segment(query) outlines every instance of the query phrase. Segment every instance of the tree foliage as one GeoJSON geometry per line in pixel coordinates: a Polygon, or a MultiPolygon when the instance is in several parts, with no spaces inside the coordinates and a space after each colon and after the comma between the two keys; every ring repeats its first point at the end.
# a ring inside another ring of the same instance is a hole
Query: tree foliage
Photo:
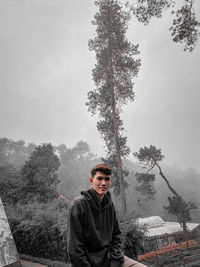
{"type": "Polygon", "coordinates": [[[60,200],[53,200],[52,202],[42,203],[34,202],[22,205],[17,204],[14,209],[11,209],[7,212],[12,231],[15,241],[19,253],[21,253],[35,257],[39,257],[48,259],[66,261],[68,260],[67,246],[67,242],[66,238],[67,234],[67,222],[68,207],[66,203],[60,200]]]}
{"type": "Polygon", "coordinates": [[[122,214],[122,212],[120,217],[120,215],[118,216],[121,232],[122,230],[122,240],[123,248],[125,255],[133,259],[137,260],[139,254],[143,254],[144,252],[144,244],[145,234],[147,231],[147,229],[145,225],[140,225],[137,220],[134,214],[130,213],[122,214]]]}
{"type": "Polygon", "coordinates": [[[36,147],[29,159],[24,164],[21,170],[15,169],[12,165],[6,164],[6,158],[3,156],[4,164],[0,165],[0,195],[4,197],[3,199],[6,206],[6,211],[19,253],[55,260],[67,261],[68,259],[66,234],[67,230],[67,219],[69,203],[58,197],[57,188],[59,187],[58,180],[58,176],[66,182],[61,181],[62,185],[63,194],[67,196],[69,192],[74,199],[74,191],[77,195],[87,181],[89,185],[88,176],[89,178],[89,169],[99,161],[91,151],[87,143],[83,141],[79,141],[73,148],[67,148],[64,144],[53,148],[50,144],[46,144],[36,147]],[[62,166],[58,169],[60,162],[62,166]]]}
{"type": "Polygon", "coordinates": [[[187,50],[192,51],[195,47],[197,43],[200,33],[199,26],[200,28],[200,22],[196,20],[195,11],[193,7],[194,0],[187,0],[183,6],[179,9],[176,12],[176,16],[173,21],[173,25],[170,27],[172,38],[173,36],[173,41],[182,43],[186,43],[185,44],[184,50],[187,50]]]}
{"type": "Polygon", "coordinates": [[[125,255],[131,258],[136,260],[138,259],[138,255],[144,254],[145,251],[144,242],[146,236],[145,234],[147,231],[145,227],[143,226],[141,226],[136,222],[130,224],[129,222],[129,227],[126,233],[124,242],[123,247],[125,255]]]}
{"type": "Polygon", "coordinates": [[[55,150],[59,155],[60,162],[61,164],[58,171],[58,175],[60,182],[57,187],[59,194],[63,195],[67,198],[72,200],[74,198],[79,194],[82,189],[86,189],[89,185],[89,181],[87,177],[89,178],[90,172],[89,174],[90,167],[98,163],[98,159],[96,159],[94,154],[91,152],[89,147],[87,143],[83,141],[79,141],[74,147],[68,148],[63,144],[55,148],[55,150]]]}
{"type": "MultiPolygon", "coordinates": [[[[150,173],[149,172],[155,167],[157,167],[159,171],[160,176],[163,178],[167,185],[170,191],[172,192],[173,196],[168,198],[169,202],[169,206],[164,208],[171,214],[176,215],[176,216],[178,220],[183,226],[183,230],[185,231],[187,230],[186,226],[186,222],[191,220],[190,211],[192,209],[196,208],[195,204],[190,202],[186,202],[181,195],[180,196],[174,188],[173,188],[164,174],[160,166],[160,162],[164,159],[164,157],[161,152],[161,149],[157,149],[156,147],[151,145],[148,149],[148,147],[140,148],[139,152],[133,153],[134,155],[140,162],[145,168],[148,167],[148,169],[145,175],[150,173]]],[[[149,180],[151,187],[152,180],[149,180]]],[[[148,181],[148,177],[147,175],[147,179],[148,181]]]]}
{"type": "Polygon", "coordinates": [[[186,202],[183,198],[180,199],[175,196],[171,196],[173,197],[168,197],[169,205],[164,207],[168,212],[168,213],[173,215],[177,217],[179,223],[183,226],[187,221],[191,221],[192,218],[191,217],[190,211],[193,209],[197,209],[197,206],[193,203],[189,201],[190,202],[186,202]]]}
{"type": "Polygon", "coordinates": [[[131,9],[133,12],[133,14],[137,17],[138,21],[143,23],[146,25],[149,23],[153,16],[159,18],[162,16],[164,9],[166,9],[170,7],[174,4],[173,1],[169,0],[138,0],[133,4],[131,5],[131,9]]]}
{"type": "Polygon", "coordinates": [[[196,16],[197,16],[195,10],[194,5],[199,1],[191,0],[183,0],[178,2],[182,2],[181,6],[177,8],[175,1],[169,0],[138,0],[133,4],[131,4],[131,9],[135,17],[141,22],[147,25],[154,16],[158,18],[162,16],[164,10],[168,8],[172,9],[171,13],[173,17],[172,25],[170,28],[171,34],[174,42],[183,43],[184,45],[184,50],[193,51],[197,43],[198,39],[200,35],[200,23],[196,16]]]}
{"type": "Polygon", "coordinates": [[[129,12],[124,11],[119,1],[113,0],[100,0],[94,2],[98,7],[98,11],[95,15],[94,19],[92,23],[96,26],[96,35],[93,39],[89,41],[89,48],[96,53],[96,60],[97,62],[92,73],[96,88],[88,93],[88,102],[85,104],[88,106],[88,110],[93,114],[98,113],[100,118],[97,124],[97,128],[106,145],[107,158],[112,166],[117,166],[118,176],[114,177],[119,185],[121,195],[124,208],[125,208],[125,186],[122,163],[122,159],[126,157],[130,152],[129,148],[126,144],[126,137],[123,136],[123,122],[120,117],[123,105],[127,104],[128,101],[134,101],[133,83],[132,78],[138,75],[140,64],[140,60],[132,58],[138,54],[138,45],[134,45],[129,42],[126,37],[126,33],[130,16],[129,12]]]}
{"type": "Polygon", "coordinates": [[[13,165],[15,168],[20,169],[24,163],[28,158],[31,154],[36,146],[32,143],[31,143],[26,146],[24,140],[20,139],[22,140],[15,141],[11,139],[4,137],[2,138],[0,138],[0,164],[6,164],[13,165]]]}
{"type": "Polygon", "coordinates": [[[152,145],[148,148],[145,146],[144,148],[140,148],[139,152],[132,153],[139,161],[141,165],[145,168],[145,167],[149,167],[151,168],[155,166],[155,164],[157,164],[164,159],[164,155],[162,155],[161,150],[162,149],[158,149],[154,146],[152,145]]]}
{"type": "Polygon", "coordinates": [[[134,188],[138,191],[143,195],[146,196],[146,200],[149,200],[153,198],[156,192],[155,187],[154,189],[155,174],[145,173],[136,173],[136,181],[137,179],[138,185],[134,188]]]}
{"type": "Polygon", "coordinates": [[[21,172],[24,184],[22,190],[22,200],[26,202],[32,199],[32,200],[36,199],[40,202],[47,202],[59,195],[56,190],[56,186],[59,182],[56,171],[57,171],[60,164],[58,157],[54,154],[52,144],[45,144],[40,146],[36,147],[31,156],[29,160],[25,162],[24,166],[22,167],[21,172]]]}
{"type": "MultiPolygon", "coordinates": [[[[112,166],[113,173],[112,175],[113,177],[111,185],[111,188],[113,188],[113,194],[114,192],[115,196],[119,196],[121,191],[120,184],[120,177],[118,169],[118,163],[116,154],[112,154],[103,159],[103,161],[107,164],[111,166],[112,166]]],[[[123,172],[123,176],[126,177],[129,175],[129,172],[127,167],[125,166],[124,165],[122,170],[123,172]]],[[[128,183],[125,179],[124,181],[124,187],[127,188],[129,187],[128,183]]]]}
{"type": "Polygon", "coordinates": [[[3,203],[7,205],[12,204],[16,204],[19,200],[20,193],[22,186],[22,178],[19,170],[18,170],[12,165],[4,163],[0,165],[0,196],[3,201],[3,203]]]}

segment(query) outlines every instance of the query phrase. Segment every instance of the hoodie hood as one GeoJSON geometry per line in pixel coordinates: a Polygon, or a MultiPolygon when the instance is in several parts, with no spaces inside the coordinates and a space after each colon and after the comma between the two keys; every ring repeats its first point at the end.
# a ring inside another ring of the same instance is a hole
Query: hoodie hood
{"type": "Polygon", "coordinates": [[[112,204],[111,195],[109,191],[105,194],[101,202],[99,199],[98,199],[96,191],[92,188],[86,191],[81,191],[81,195],[85,196],[90,203],[92,209],[97,210],[102,210],[106,209],[112,204]]]}

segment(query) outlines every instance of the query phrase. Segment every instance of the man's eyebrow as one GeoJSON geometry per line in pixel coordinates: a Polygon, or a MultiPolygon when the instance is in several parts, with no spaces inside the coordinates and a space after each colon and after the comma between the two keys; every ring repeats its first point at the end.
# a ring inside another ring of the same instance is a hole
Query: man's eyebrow
{"type": "Polygon", "coordinates": [[[102,177],[104,176],[97,176],[97,178],[108,179],[109,178],[110,180],[110,176],[102,177]]]}

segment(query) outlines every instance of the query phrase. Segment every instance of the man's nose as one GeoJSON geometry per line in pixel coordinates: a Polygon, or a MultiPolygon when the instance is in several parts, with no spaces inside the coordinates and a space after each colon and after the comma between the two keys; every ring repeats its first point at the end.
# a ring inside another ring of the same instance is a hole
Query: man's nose
{"type": "Polygon", "coordinates": [[[102,185],[106,185],[106,183],[105,179],[102,179],[101,183],[102,185]]]}

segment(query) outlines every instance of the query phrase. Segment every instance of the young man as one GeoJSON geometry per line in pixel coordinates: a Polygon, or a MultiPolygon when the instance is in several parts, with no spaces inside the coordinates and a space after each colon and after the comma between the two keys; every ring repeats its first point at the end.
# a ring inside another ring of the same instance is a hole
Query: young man
{"type": "Polygon", "coordinates": [[[91,177],[89,178],[91,185],[91,189],[81,192],[81,196],[75,199],[72,204],[70,210],[68,224],[69,228],[68,233],[68,251],[72,267],[127,267],[131,266],[138,267],[145,267],[145,265],[139,263],[125,256],[122,251],[122,246],[120,238],[120,231],[114,207],[109,190],[111,182],[111,177],[112,171],[111,167],[105,164],[99,164],[91,169],[91,177]]]}

